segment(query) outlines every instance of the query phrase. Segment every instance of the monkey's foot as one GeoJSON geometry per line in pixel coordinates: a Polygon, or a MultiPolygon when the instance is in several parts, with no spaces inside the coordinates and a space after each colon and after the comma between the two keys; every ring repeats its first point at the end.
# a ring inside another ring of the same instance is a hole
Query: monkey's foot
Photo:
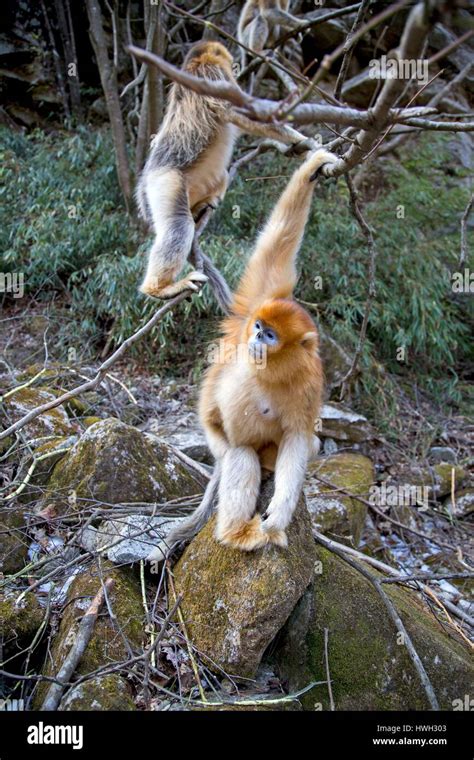
{"type": "Polygon", "coordinates": [[[192,271],[181,281],[187,285],[182,289],[190,289],[196,292],[200,291],[204,283],[208,281],[208,277],[203,272],[197,271],[192,271]]]}
{"type": "Polygon", "coordinates": [[[173,298],[186,290],[191,290],[199,293],[204,283],[208,281],[208,277],[203,272],[195,271],[191,271],[186,277],[179,281],[163,287],[158,287],[153,283],[145,281],[140,288],[141,292],[153,298],[167,300],[173,298]]]}
{"type": "Polygon", "coordinates": [[[267,537],[269,543],[272,543],[283,548],[287,548],[288,544],[288,541],[285,529],[280,527],[277,527],[280,522],[277,514],[265,512],[262,521],[262,531],[267,537]]]}
{"type": "Polygon", "coordinates": [[[312,182],[315,180],[325,164],[337,163],[340,159],[337,155],[331,153],[324,149],[317,149],[307,160],[303,166],[307,166],[310,173],[309,181],[312,182]]]}
{"type": "Polygon", "coordinates": [[[268,541],[282,548],[288,548],[288,540],[286,532],[283,530],[271,529],[265,532],[268,538],[268,541]]]}
{"type": "Polygon", "coordinates": [[[255,515],[250,521],[242,522],[227,529],[222,530],[216,529],[216,539],[225,545],[244,551],[251,551],[264,546],[269,543],[270,539],[269,534],[263,533],[261,525],[261,519],[259,515],[255,515]]]}

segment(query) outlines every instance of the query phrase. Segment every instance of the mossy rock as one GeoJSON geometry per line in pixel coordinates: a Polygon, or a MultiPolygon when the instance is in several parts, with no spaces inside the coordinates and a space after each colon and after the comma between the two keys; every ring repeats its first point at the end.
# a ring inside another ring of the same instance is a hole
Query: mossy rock
{"type": "MultiPolygon", "coordinates": [[[[201,531],[188,547],[174,569],[176,593],[182,595],[181,608],[192,642],[202,654],[210,659],[205,662],[211,669],[219,668],[236,677],[254,678],[264,652],[286,620],[312,578],[315,552],[309,515],[302,497],[288,530],[288,549],[283,549],[272,545],[253,552],[244,552],[221,545],[214,538],[214,519],[201,531]]],[[[259,508],[267,507],[273,493],[273,479],[263,486],[259,508]]]]}
{"type": "Polygon", "coordinates": [[[430,501],[442,498],[451,493],[452,483],[452,472],[454,469],[454,484],[455,490],[458,490],[468,478],[468,472],[460,466],[456,466],[451,463],[443,462],[430,467],[416,463],[398,467],[392,473],[389,480],[387,481],[387,485],[408,485],[416,487],[424,487],[429,489],[428,496],[430,501]]]}
{"type": "Polygon", "coordinates": [[[320,425],[316,432],[320,432],[323,437],[329,437],[338,441],[342,441],[350,443],[360,443],[375,438],[375,430],[364,416],[355,412],[339,403],[335,402],[323,404],[319,415],[320,425]]]}
{"type": "MultiPolygon", "coordinates": [[[[105,605],[95,623],[91,638],[76,670],[76,675],[86,675],[106,664],[126,659],[128,655],[121,630],[132,648],[140,648],[143,637],[143,620],[144,614],[139,586],[133,574],[125,569],[115,567],[107,561],[103,561],[100,565],[94,564],[75,578],[68,591],[66,603],[62,612],[59,630],[52,643],[48,659],[43,669],[43,675],[52,676],[58,672],[69,652],[80,622],[92,600],[101,587],[101,579],[113,578],[114,585],[108,596],[112,610],[116,619],[116,624],[112,621],[105,605]]],[[[47,692],[48,684],[42,683],[38,688],[34,700],[34,709],[39,709],[47,692]]]]}
{"type": "Polygon", "coordinates": [[[19,385],[29,381],[38,374],[37,382],[35,383],[44,385],[45,381],[54,382],[64,371],[59,363],[52,363],[46,368],[43,363],[37,362],[26,367],[26,368],[16,375],[16,380],[19,385]]]}
{"type": "Polygon", "coordinates": [[[101,418],[96,416],[85,416],[81,421],[84,426],[86,428],[90,427],[97,422],[101,422],[101,418]]]}
{"type": "Polygon", "coordinates": [[[468,478],[468,472],[459,466],[454,466],[450,463],[444,462],[435,465],[434,467],[436,484],[435,488],[437,497],[442,497],[450,493],[452,487],[453,471],[454,469],[454,487],[456,491],[468,478]]]}
{"type": "MultiPolygon", "coordinates": [[[[430,706],[416,670],[380,596],[370,582],[340,558],[322,547],[316,550],[323,571],[315,576],[314,583],[298,604],[281,634],[274,654],[280,675],[292,693],[314,681],[325,681],[324,630],[328,629],[329,666],[336,710],[429,710],[430,706]]],[[[385,589],[395,605],[427,672],[442,709],[452,709],[452,702],[472,689],[474,669],[470,652],[458,636],[448,634],[448,625],[442,627],[413,592],[386,584],[385,589]]],[[[327,685],[315,687],[300,697],[306,710],[329,709],[327,685]]]]}
{"type": "Polygon", "coordinates": [[[148,435],[113,418],[109,418],[96,423],[89,427],[67,455],[57,464],[49,481],[44,501],[48,503],[54,503],[58,511],[70,508],[67,496],[75,490],[78,508],[82,506],[81,498],[98,500],[106,505],[127,502],[160,502],[203,492],[202,486],[167,446],[148,435]]]}
{"type": "Polygon", "coordinates": [[[37,459],[35,467],[30,480],[28,484],[18,497],[21,502],[30,502],[39,498],[44,493],[44,487],[47,483],[52,473],[55,466],[67,453],[72,447],[77,440],[77,435],[58,437],[40,444],[35,449],[34,454],[37,459]],[[47,458],[41,459],[44,455],[47,458]]]}
{"type": "Polygon", "coordinates": [[[453,508],[452,501],[450,497],[445,500],[444,505],[447,513],[450,514],[454,513],[454,516],[459,519],[472,519],[474,511],[474,488],[467,488],[455,494],[454,510],[453,508]]]}
{"type": "MultiPolygon", "coordinates": [[[[5,413],[6,417],[4,421],[5,426],[16,421],[34,409],[55,399],[55,394],[43,388],[26,387],[16,392],[4,400],[5,413]]],[[[74,429],[71,425],[67,413],[63,407],[59,406],[44,413],[27,424],[23,430],[25,434],[29,439],[47,436],[65,436],[75,433],[74,429]]]]}
{"type": "Polygon", "coordinates": [[[16,601],[21,593],[21,589],[16,587],[6,588],[0,590],[0,638],[7,647],[11,639],[18,640],[25,644],[32,640],[44,617],[44,613],[33,593],[27,593],[17,605],[16,601]]]}
{"type": "Polygon", "coordinates": [[[305,487],[305,494],[313,526],[320,532],[339,539],[343,538],[356,547],[360,541],[367,513],[367,506],[361,502],[344,495],[319,481],[317,476],[329,481],[337,488],[342,488],[353,494],[366,497],[375,477],[373,463],[369,458],[355,452],[340,452],[309,464],[305,487]]]}
{"type": "Polygon", "coordinates": [[[28,542],[25,536],[25,513],[23,509],[17,506],[13,509],[8,509],[2,508],[0,511],[0,573],[7,575],[14,574],[23,568],[26,562],[28,547],[28,542]]]}
{"type": "Polygon", "coordinates": [[[59,706],[59,711],[135,711],[136,707],[131,696],[126,680],[117,674],[111,674],[106,676],[95,678],[72,687],[63,698],[59,706]]]}

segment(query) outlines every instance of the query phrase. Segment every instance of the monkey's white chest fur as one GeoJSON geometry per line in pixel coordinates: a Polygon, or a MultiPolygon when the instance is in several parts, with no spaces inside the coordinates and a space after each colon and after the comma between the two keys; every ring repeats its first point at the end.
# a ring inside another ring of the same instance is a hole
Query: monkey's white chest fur
{"type": "Polygon", "coordinates": [[[282,434],[281,417],[279,408],[270,394],[264,392],[248,366],[243,365],[236,371],[226,373],[225,382],[220,383],[217,395],[218,404],[221,410],[226,410],[226,415],[223,415],[226,435],[232,446],[247,445],[259,446],[271,442],[278,443],[282,434]]]}

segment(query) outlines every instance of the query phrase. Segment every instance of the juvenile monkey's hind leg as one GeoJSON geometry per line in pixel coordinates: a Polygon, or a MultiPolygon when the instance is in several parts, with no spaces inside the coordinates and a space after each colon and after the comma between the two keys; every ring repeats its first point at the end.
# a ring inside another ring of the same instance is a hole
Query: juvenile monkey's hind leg
{"type": "Polygon", "coordinates": [[[260,515],[255,514],[261,474],[259,458],[254,449],[246,446],[229,449],[223,457],[219,491],[219,497],[216,528],[215,535],[217,540],[226,545],[245,551],[250,551],[268,543],[268,538],[261,529],[261,520],[260,515]]]}
{"type": "Polygon", "coordinates": [[[140,288],[141,292],[151,296],[164,299],[173,297],[186,289],[199,291],[208,278],[201,272],[194,271],[178,282],[174,282],[185,265],[193,243],[195,224],[190,211],[185,179],[183,173],[175,169],[160,170],[150,171],[145,178],[144,188],[148,205],[151,211],[155,235],[155,239],[149,255],[145,276],[140,288]]]}

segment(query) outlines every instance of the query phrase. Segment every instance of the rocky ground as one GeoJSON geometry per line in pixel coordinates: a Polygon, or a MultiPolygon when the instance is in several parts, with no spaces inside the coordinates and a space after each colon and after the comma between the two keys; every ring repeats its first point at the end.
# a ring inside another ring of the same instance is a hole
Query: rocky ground
{"type": "MultiPolygon", "coordinates": [[[[327,338],[325,343],[329,396],[316,427],[323,443],[321,456],[309,467],[304,492],[289,532],[289,550],[272,547],[247,555],[216,544],[211,522],[185,550],[167,562],[146,563],[146,557],[179,519],[198,504],[209,475],[211,459],[195,413],[197,387],[117,366],[100,386],[34,419],[15,436],[1,442],[2,498],[0,505],[0,615],[1,669],[7,673],[34,675],[31,681],[4,676],[0,681],[0,695],[24,699],[28,708],[40,709],[57,674],[76,643],[82,617],[106,579],[113,580],[87,646],[63,692],[58,709],[339,709],[429,709],[430,702],[407,650],[406,635],[414,643],[441,707],[450,710],[472,684],[471,638],[474,622],[469,554],[474,498],[466,444],[448,445],[442,436],[417,462],[388,444],[364,416],[332,399],[344,373],[344,354],[327,338]],[[429,580],[386,583],[394,570],[405,576],[421,575],[429,580]],[[385,597],[357,568],[361,565],[383,584],[385,597]],[[388,596],[406,627],[402,631],[386,608],[388,596]]],[[[1,378],[3,426],[93,375],[90,368],[51,363],[6,370],[1,378]]],[[[262,489],[261,502],[265,506],[272,488],[271,478],[262,489]]]]}

